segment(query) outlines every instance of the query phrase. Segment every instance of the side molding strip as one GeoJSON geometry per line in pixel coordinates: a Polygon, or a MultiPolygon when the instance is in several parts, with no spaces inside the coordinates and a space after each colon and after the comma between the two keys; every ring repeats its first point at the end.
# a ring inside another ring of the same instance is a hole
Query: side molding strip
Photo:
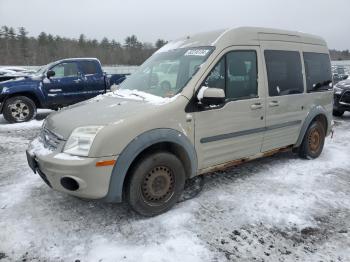
{"type": "Polygon", "coordinates": [[[269,131],[276,129],[293,126],[298,125],[299,125],[303,122],[300,120],[295,120],[297,121],[293,121],[280,124],[273,125],[266,127],[259,128],[241,131],[230,133],[215,136],[203,138],[201,138],[200,142],[203,143],[207,143],[221,140],[233,138],[241,136],[249,135],[262,132],[269,131]]]}

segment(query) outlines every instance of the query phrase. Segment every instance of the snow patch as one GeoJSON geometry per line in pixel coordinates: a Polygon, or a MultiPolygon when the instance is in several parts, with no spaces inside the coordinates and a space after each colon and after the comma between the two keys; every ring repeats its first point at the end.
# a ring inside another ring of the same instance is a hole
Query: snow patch
{"type": "Polygon", "coordinates": [[[198,101],[201,101],[203,99],[204,95],[204,93],[209,87],[204,86],[202,87],[201,88],[198,93],[197,96],[198,101]]]}
{"type": "Polygon", "coordinates": [[[114,243],[109,240],[102,237],[96,237],[92,242],[93,249],[89,252],[87,261],[104,261],[108,262],[121,261],[144,261],[161,262],[165,261],[170,262],[194,262],[209,261],[210,256],[208,250],[203,246],[196,242],[194,238],[183,231],[181,235],[179,231],[178,236],[171,236],[167,239],[163,241],[156,241],[148,245],[136,245],[132,243],[126,244],[114,243]]]}
{"type": "MultiPolygon", "coordinates": [[[[179,94],[172,97],[165,97],[165,98],[140,91],[136,90],[122,89],[118,89],[118,90],[114,92],[110,92],[106,94],[97,96],[94,98],[87,101],[90,102],[95,102],[102,101],[104,98],[109,97],[113,97],[125,99],[130,100],[142,101],[150,103],[154,105],[161,105],[169,103],[177,99],[177,97],[181,95],[179,94]]],[[[118,103],[114,104],[109,107],[114,107],[120,104],[118,103]]],[[[127,101],[124,101],[120,103],[124,103],[127,101]]]]}
{"type": "Polygon", "coordinates": [[[7,124],[7,122],[2,118],[4,117],[0,116],[0,128],[2,131],[21,130],[25,130],[30,129],[39,128],[42,126],[43,122],[43,120],[37,121],[39,120],[34,120],[27,122],[11,124],[7,124]],[[4,123],[6,124],[1,124],[4,123]]]}
{"type": "Polygon", "coordinates": [[[35,138],[29,145],[28,152],[32,155],[43,156],[48,155],[54,152],[50,149],[45,147],[40,138],[35,138]]]}

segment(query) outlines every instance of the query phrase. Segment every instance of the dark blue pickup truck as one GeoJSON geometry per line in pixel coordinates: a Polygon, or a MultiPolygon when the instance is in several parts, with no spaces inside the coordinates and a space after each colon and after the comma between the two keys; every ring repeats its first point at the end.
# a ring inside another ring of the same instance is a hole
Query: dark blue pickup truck
{"type": "Polygon", "coordinates": [[[31,75],[26,75],[6,81],[0,82],[0,112],[8,122],[12,123],[29,121],[35,116],[37,108],[41,108],[57,110],[59,108],[80,102],[94,97],[107,92],[113,84],[119,85],[125,79],[127,74],[122,74],[108,75],[102,71],[102,68],[99,60],[94,58],[76,58],[72,59],[64,59],[49,64],[43,67],[31,75]]]}

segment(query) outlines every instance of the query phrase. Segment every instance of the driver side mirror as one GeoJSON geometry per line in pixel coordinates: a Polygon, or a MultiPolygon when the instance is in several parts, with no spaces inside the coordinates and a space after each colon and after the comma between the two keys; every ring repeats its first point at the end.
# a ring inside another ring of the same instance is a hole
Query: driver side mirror
{"type": "Polygon", "coordinates": [[[217,88],[212,88],[204,86],[203,85],[197,95],[198,101],[205,105],[216,105],[223,104],[225,101],[225,93],[223,89],[217,88]]]}
{"type": "Polygon", "coordinates": [[[52,70],[48,70],[46,76],[47,74],[47,78],[50,78],[55,76],[55,71],[52,70]]]}

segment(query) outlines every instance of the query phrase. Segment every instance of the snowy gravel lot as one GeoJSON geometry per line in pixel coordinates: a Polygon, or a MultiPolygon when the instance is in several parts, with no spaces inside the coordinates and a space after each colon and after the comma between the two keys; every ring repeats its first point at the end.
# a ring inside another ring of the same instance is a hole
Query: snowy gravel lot
{"type": "Polygon", "coordinates": [[[50,190],[37,175],[33,174],[26,163],[25,152],[28,142],[36,136],[47,113],[43,112],[38,115],[39,119],[29,123],[8,125],[0,115],[0,261],[175,261],[179,262],[216,261],[350,261],[350,113],[336,120],[334,139],[327,138],[324,152],[319,159],[311,161],[301,160],[291,153],[283,153],[273,157],[257,160],[234,169],[225,173],[206,176],[203,190],[197,197],[180,203],[167,213],[158,217],[145,219],[131,212],[125,204],[115,205],[82,200],[50,190]]]}

